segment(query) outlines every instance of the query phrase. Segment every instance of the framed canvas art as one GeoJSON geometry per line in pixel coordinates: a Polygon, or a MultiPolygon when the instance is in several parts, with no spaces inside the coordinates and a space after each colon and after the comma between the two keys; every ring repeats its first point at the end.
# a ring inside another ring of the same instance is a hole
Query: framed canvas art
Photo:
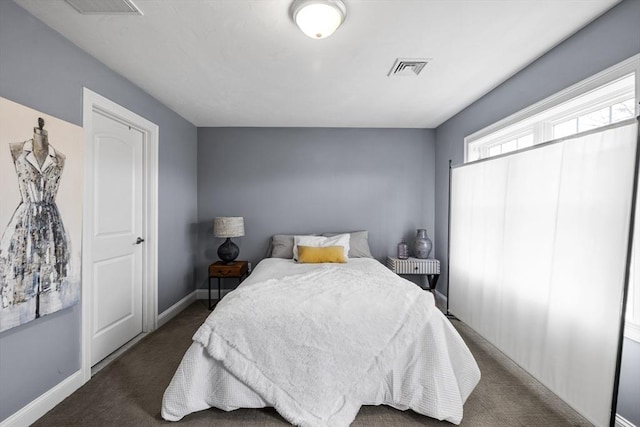
{"type": "Polygon", "coordinates": [[[81,127],[45,114],[0,97],[0,238],[0,332],[71,306],[79,301],[80,294],[84,135],[81,127]]]}

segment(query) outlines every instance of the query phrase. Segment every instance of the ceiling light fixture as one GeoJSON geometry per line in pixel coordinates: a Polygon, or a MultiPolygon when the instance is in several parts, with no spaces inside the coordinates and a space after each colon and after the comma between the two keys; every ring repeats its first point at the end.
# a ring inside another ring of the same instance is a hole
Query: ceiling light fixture
{"type": "Polygon", "coordinates": [[[329,36],[334,33],[343,22],[346,16],[346,8],[342,0],[294,0],[291,6],[291,14],[294,21],[303,32],[308,36],[315,39],[321,39],[329,36]]]}

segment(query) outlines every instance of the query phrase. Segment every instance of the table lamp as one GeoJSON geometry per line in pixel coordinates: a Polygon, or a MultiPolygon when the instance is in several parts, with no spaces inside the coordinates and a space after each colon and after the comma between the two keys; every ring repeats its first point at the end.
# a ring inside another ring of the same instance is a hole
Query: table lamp
{"type": "Polygon", "coordinates": [[[215,237],[226,238],[225,242],[217,250],[218,257],[226,264],[231,264],[239,256],[239,249],[237,245],[231,241],[231,237],[237,237],[244,236],[244,222],[243,217],[215,217],[214,220],[213,233],[215,237]]]}

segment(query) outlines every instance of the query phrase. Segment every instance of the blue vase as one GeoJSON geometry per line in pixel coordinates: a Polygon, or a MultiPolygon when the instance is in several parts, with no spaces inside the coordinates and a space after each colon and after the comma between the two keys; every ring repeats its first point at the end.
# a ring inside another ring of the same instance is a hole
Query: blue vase
{"type": "Polygon", "coordinates": [[[416,238],[414,242],[414,249],[415,257],[421,259],[427,259],[429,256],[432,249],[432,242],[427,235],[426,229],[418,229],[417,232],[416,238]]]}

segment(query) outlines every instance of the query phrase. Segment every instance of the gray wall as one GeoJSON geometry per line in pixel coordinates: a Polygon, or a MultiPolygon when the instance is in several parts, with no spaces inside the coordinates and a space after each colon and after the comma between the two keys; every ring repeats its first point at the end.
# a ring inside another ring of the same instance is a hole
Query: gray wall
{"type": "MultiPolygon", "coordinates": [[[[158,308],[160,313],[194,289],[193,268],[197,236],[194,229],[197,219],[196,169],[197,131],[194,126],[78,48],[11,1],[0,1],[0,96],[81,126],[82,122],[82,91],[84,86],[120,104],[159,125],[159,271],[158,308]]],[[[80,304],[70,308],[15,328],[0,334],[0,421],[6,418],[80,368],[80,304]]]]}
{"type": "MultiPolygon", "coordinates": [[[[528,66],[520,72],[449,120],[436,129],[436,196],[435,200],[436,230],[436,257],[446,262],[442,264],[444,273],[441,277],[438,285],[440,292],[447,293],[446,263],[448,244],[447,236],[448,222],[448,160],[453,160],[453,165],[463,163],[463,138],[499,120],[640,52],[640,0],[625,0],[528,66]]],[[[632,413],[621,414],[640,426],[640,405],[629,400],[634,397],[620,394],[620,409],[627,402],[626,408],[633,409],[632,413]]],[[[626,370],[622,375],[638,378],[640,364],[629,361],[624,364],[626,370]]],[[[625,352],[625,360],[629,355],[625,352]]]]}
{"type": "MultiPolygon", "coordinates": [[[[433,234],[434,218],[434,135],[431,129],[337,129],[295,128],[199,128],[198,133],[198,216],[200,233],[197,275],[199,287],[206,287],[206,266],[218,259],[216,252],[222,241],[212,236],[212,221],[215,216],[244,216],[246,236],[234,240],[240,247],[240,259],[249,259],[254,265],[265,255],[271,235],[334,231],[369,230],[372,254],[379,259],[395,254],[397,244],[403,236],[412,241],[416,228],[427,228],[429,235],[433,234]]],[[[226,284],[232,288],[236,282],[226,284]]]]}
{"type": "MultiPolygon", "coordinates": [[[[160,125],[159,228],[159,284],[158,307],[160,313],[193,289],[193,266],[198,275],[199,288],[206,285],[206,266],[217,258],[215,251],[220,242],[210,235],[212,217],[220,215],[245,215],[247,236],[236,240],[241,245],[241,257],[255,263],[263,257],[270,234],[336,230],[369,229],[372,249],[377,259],[393,253],[401,235],[411,239],[417,227],[426,227],[434,241],[438,258],[445,262],[447,247],[447,161],[462,162],[463,137],[640,51],[640,0],[627,0],[437,129],[431,130],[359,129],[199,129],[197,136],[195,127],[41,23],[12,2],[0,0],[0,95],[81,126],[83,85],[160,125]]],[[[0,421],[8,416],[80,368],[80,309],[79,305],[0,334],[0,421]]],[[[626,384],[621,389],[621,414],[640,426],[640,417],[622,411],[623,407],[638,412],[639,406],[632,400],[624,407],[626,384]]],[[[626,350],[623,369],[638,367],[626,350]]],[[[439,281],[441,291],[446,292],[446,275],[439,281]]]]}

